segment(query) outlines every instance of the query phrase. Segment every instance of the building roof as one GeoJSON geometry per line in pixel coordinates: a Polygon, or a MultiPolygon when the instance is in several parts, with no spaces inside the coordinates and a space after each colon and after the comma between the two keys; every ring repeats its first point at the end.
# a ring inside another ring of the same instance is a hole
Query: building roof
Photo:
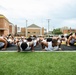
{"type": "Polygon", "coordinates": [[[0,18],[4,18],[5,19],[9,22],[9,21],[4,15],[0,14],[0,18]]]}
{"type": "Polygon", "coordinates": [[[31,25],[26,28],[42,28],[34,24],[31,25]]]}
{"type": "Polygon", "coordinates": [[[0,14],[0,18],[4,18],[4,15],[0,14]]]}
{"type": "Polygon", "coordinates": [[[5,16],[1,14],[0,14],[0,16],[5,16]]]}

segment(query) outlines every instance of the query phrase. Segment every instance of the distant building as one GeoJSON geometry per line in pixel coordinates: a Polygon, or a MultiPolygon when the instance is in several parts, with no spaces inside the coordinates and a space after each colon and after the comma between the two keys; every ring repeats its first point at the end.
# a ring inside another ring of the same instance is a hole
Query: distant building
{"type": "Polygon", "coordinates": [[[23,35],[27,37],[31,35],[44,35],[44,28],[42,26],[42,28],[34,24],[31,25],[26,28],[24,27],[25,28],[21,28],[21,32],[17,34],[19,35],[23,35]]]}
{"type": "Polygon", "coordinates": [[[68,28],[69,27],[65,26],[61,28],[61,32],[64,34],[68,33],[67,29],[68,31],[68,28]]]}
{"type": "Polygon", "coordinates": [[[15,25],[15,35],[17,35],[17,25],[15,25]]]}
{"type": "Polygon", "coordinates": [[[16,31],[15,33],[15,28],[14,24],[10,23],[9,26],[9,34],[15,35],[16,31]]]}
{"type": "Polygon", "coordinates": [[[62,27],[61,30],[62,33],[65,34],[72,33],[76,32],[76,29],[72,29],[70,26],[70,28],[66,27],[62,27]]]}
{"type": "Polygon", "coordinates": [[[17,32],[18,35],[22,36],[26,36],[25,31],[25,27],[21,27],[23,28],[18,28],[19,30],[17,32]]]}
{"type": "Polygon", "coordinates": [[[44,29],[44,35],[48,34],[47,33],[47,29],[44,29]]]}
{"type": "Polygon", "coordinates": [[[44,35],[44,28],[42,26],[42,28],[34,24],[31,25],[26,28],[26,36],[35,35],[44,35]]]}

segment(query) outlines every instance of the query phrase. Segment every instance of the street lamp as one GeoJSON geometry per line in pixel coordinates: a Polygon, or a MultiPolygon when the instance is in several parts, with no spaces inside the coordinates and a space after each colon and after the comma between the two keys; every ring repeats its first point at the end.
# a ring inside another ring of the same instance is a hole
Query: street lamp
{"type": "Polygon", "coordinates": [[[47,19],[48,21],[48,37],[49,35],[49,23],[51,19],[47,19]]]}
{"type": "Polygon", "coordinates": [[[26,38],[27,36],[27,19],[26,21],[26,38]]]}

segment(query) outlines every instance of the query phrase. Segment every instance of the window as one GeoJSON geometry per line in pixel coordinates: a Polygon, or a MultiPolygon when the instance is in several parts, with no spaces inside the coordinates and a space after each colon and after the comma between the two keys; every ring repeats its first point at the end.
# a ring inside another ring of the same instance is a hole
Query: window
{"type": "Polygon", "coordinates": [[[30,33],[29,31],[28,33],[30,33]]]}
{"type": "Polygon", "coordinates": [[[32,32],[35,33],[37,32],[32,32]]]}

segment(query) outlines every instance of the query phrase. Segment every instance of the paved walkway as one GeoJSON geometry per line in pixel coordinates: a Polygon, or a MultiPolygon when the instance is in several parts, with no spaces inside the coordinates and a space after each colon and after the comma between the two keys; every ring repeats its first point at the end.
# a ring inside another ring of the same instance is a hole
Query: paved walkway
{"type": "MultiPolygon", "coordinates": [[[[69,46],[63,45],[61,46],[62,50],[60,51],[76,51],[76,46],[69,46]]],[[[13,46],[8,48],[4,51],[10,51],[8,52],[12,51],[10,52],[14,51],[17,51],[17,46],[13,46]]],[[[38,45],[38,46],[33,49],[37,52],[38,51],[40,51],[41,53],[42,49],[41,45],[38,45]]],[[[1,49],[0,52],[2,51],[1,49]]],[[[48,50],[48,52],[49,52],[49,51],[48,50]]],[[[59,51],[58,50],[58,52],[59,52],[59,51]]]]}

